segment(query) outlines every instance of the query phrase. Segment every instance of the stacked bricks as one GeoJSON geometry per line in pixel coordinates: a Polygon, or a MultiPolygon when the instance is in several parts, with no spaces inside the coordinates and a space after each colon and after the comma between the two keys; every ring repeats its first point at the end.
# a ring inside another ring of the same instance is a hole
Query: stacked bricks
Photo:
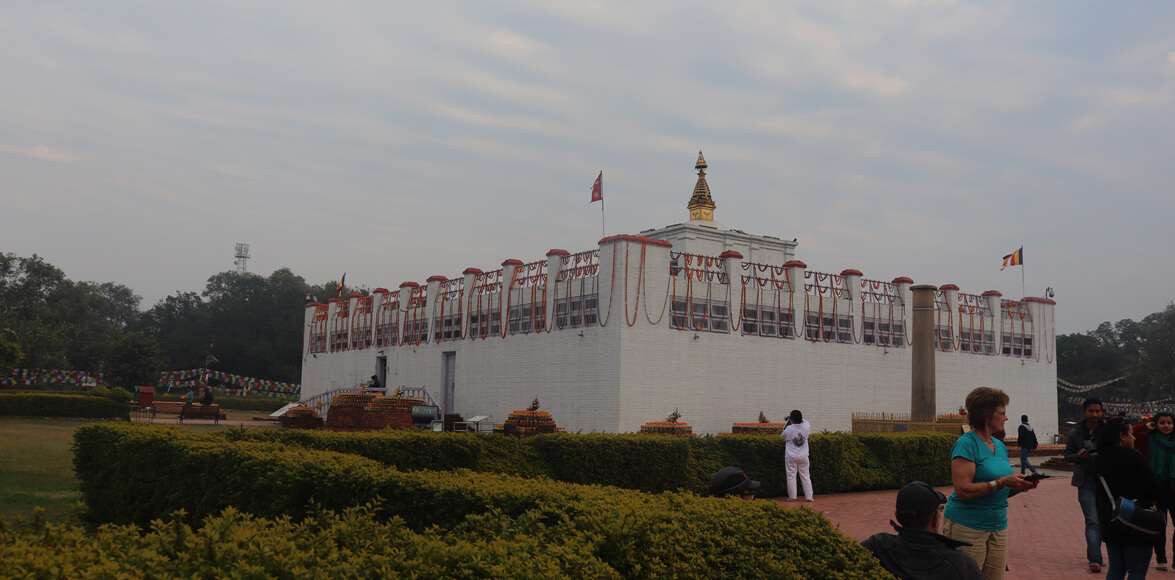
{"type": "Polygon", "coordinates": [[[511,412],[504,425],[504,432],[520,436],[526,436],[544,433],[553,433],[557,431],[557,426],[550,412],[539,409],[540,401],[536,398],[527,409],[518,409],[511,412]]]}
{"type": "Polygon", "coordinates": [[[339,394],[332,399],[326,422],[327,428],[336,431],[353,431],[363,429],[363,421],[365,408],[374,396],[370,394],[339,394]]]}
{"type": "Polygon", "coordinates": [[[686,422],[680,420],[681,415],[676,408],[665,420],[659,421],[650,421],[643,423],[640,429],[640,433],[657,434],[666,434],[678,436],[692,436],[692,427],[686,422]]]}
{"type": "Polygon", "coordinates": [[[732,430],[732,434],[765,435],[771,435],[776,436],[781,435],[786,426],[786,422],[775,422],[769,421],[763,412],[760,412],[757,422],[742,422],[734,423],[732,430]]]}

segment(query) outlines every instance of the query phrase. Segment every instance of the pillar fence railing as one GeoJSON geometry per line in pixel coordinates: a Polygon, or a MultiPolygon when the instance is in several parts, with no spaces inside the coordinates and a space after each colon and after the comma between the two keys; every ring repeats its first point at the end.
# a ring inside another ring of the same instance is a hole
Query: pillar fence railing
{"type": "Polygon", "coordinates": [[[438,343],[448,341],[459,340],[465,337],[463,325],[464,306],[465,298],[464,277],[457,277],[440,282],[436,299],[433,310],[433,340],[438,343]]]}
{"type": "Polygon", "coordinates": [[[311,321],[308,345],[308,353],[323,353],[327,352],[328,338],[329,304],[315,304],[311,321]]]}
{"type": "Polygon", "coordinates": [[[670,297],[671,329],[726,333],[730,331],[730,285],[720,257],[695,254],[670,252],[669,272],[670,276],[670,297]]]}
{"type": "Polygon", "coordinates": [[[1007,300],[1001,300],[1001,321],[1000,325],[1001,335],[1001,355],[1016,358],[1034,358],[1033,323],[1027,304],[1021,301],[1007,300]]]}
{"type": "Polygon", "coordinates": [[[951,310],[947,293],[943,288],[936,290],[934,296],[935,318],[935,328],[934,337],[936,350],[950,352],[959,350],[959,344],[954,329],[954,316],[951,310]]]}
{"type": "MultiPolygon", "coordinates": [[[[502,268],[484,272],[472,267],[459,277],[433,276],[426,285],[406,282],[397,293],[377,288],[369,297],[357,294],[314,305],[308,329],[307,354],[494,338],[603,325],[600,283],[611,285],[610,299],[632,327],[643,305],[647,324],[656,327],[669,311],[669,329],[776,338],[804,338],[811,342],[855,344],[901,349],[911,345],[905,290],[911,279],[900,277],[891,282],[863,278],[859,270],[847,269],[839,274],[810,270],[799,260],[777,265],[742,260],[738,252],[728,251],[719,256],[660,250],[668,259],[668,279],[646,269],[649,240],[633,235],[607,253],[612,268],[601,264],[601,248],[573,253],[553,249],[545,259],[527,263],[507,259],[502,268]],[[649,289],[649,279],[656,279],[656,288],[649,289]]],[[[959,292],[957,286],[945,285],[934,293],[934,348],[940,351],[1054,361],[1051,337],[1042,345],[1034,338],[1032,301],[1040,302],[1038,327],[1048,327],[1053,302],[1043,299],[1001,300],[995,290],[979,295],[959,292]]]]}
{"type": "Polygon", "coordinates": [[[994,322],[986,299],[980,295],[965,293],[958,293],[958,305],[959,351],[982,355],[995,355],[994,322]]]}
{"type": "Polygon", "coordinates": [[[805,338],[810,341],[854,343],[851,296],[844,277],[829,273],[807,270],[805,274],[805,338]],[[849,302],[850,307],[846,309],[841,306],[842,301],[849,302]]]}
{"type": "Polygon", "coordinates": [[[599,317],[599,279],[600,275],[599,250],[594,249],[561,257],[561,266],[553,287],[555,295],[555,329],[574,328],[596,325],[599,317]]]}
{"type": "Polygon", "coordinates": [[[500,336],[501,327],[502,297],[502,269],[478,273],[474,279],[474,285],[469,294],[469,318],[467,335],[471,338],[484,339],[495,336],[500,336]]]}
{"type": "Polygon", "coordinates": [[[373,324],[373,297],[360,295],[355,297],[356,303],[355,309],[351,316],[350,343],[351,349],[366,349],[373,344],[372,328],[373,324]]]}
{"type": "Polygon", "coordinates": [[[783,338],[794,338],[796,334],[794,310],[795,302],[788,269],[782,266],[750,262],[741,262],[740,289],[741,312],[736,312],[737,317],[735,327],[740,329],[741,334],[783,338]]]}
{"type": "Polygon", "coordinates": [[[378,349],[398,345],[400,320],[399,301],[399,293],[390,293],[385,289],[379,288],[372,294],[375,302],[375,345],[378,349]]]}
{"type": "Polygon", "coordinates": [[[903,302],[895,284],[878,280],[862,279],[860,283],[861,293],[862,343],[869,345],[900,348],[905,347],[905,310],[903,302]]]}
{"type": "Polygon", "coordinates": [[[540,260],[518,266],[513,278],[508,299],[508,334],[527,334],[544,331],[546,327],[546,305],[548,281],[547,268],[548,260],[540,260]]]}
{"type": "Polygon", "coordinates": [[[349,349],[349,343],[348,339],[349,329],[349,299],[345,298],[337,298],[330,301],[332,311],[330,333],[330,351],[333,352],[345,351],[349,349]]]}

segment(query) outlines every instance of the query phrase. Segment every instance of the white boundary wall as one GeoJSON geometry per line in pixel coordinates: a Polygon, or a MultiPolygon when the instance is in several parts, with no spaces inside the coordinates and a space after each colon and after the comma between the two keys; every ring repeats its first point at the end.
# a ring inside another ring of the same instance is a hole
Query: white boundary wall
{"type": "MultiPolygon", "coordinates": [[[[737,327],[726,333],[671,329],[667,295],[669,248],[665,242],[632,236],[614,236],[601,240],[599,259],[599,320],[607,326],[553,329],[552,296],[548,300],[547,332],[342,351],[310,353],[308,346],[313,305],[307,306],[302,379],[303,399],[334,389],[362,385],[375,372],[376,358],[382,352],[388,359],[388,386],[424,387],[440,402],[442,352],[456,353],[455,410],[466,417],[489,414],[501,423],[512,409],[524,408],[535,396],[568,431],[636,431],[644,421],[663,418],[676,407],[697,433],[729,432],[733,422],[754,420],[760,411],[777,420],[794,408],[802,410],[817,430],[850,430],[852,412],[910,412],[911,349],[742,335],[737,327]],[[625,292],[625,251],[628,255],[627,296],[625,292]],[[639,257],[643,247],[646,258],[642,275],[639,257]]],[[[1028,301],[1037,356],[1024,358],[1001,355],[996,327],[996,355],[936,351],[938,413],[957,412],[969,390],[977,386],[994,386],[1010,394],[1009,429],[1015,427],[1021,414],[1029,414],[1043,442],[1049,440],[1057,429],[1056,371],[1052,300],[1028,301]]],[[[799,283],[796,313],[803,311],[803,286],[799,283]]],[[[731,292],[730,311],[739,312],[737,292],[731,292]]],[[[738,262],[731,257],[726,267],[733,271],[738,262]]],[[[859,302],[855,331],[860,332],[859,302]]],[[[430,312],[436,293],[429,292],[430,312]]],[[[802,269],[792,277],[803,281],[802,269]]]]}

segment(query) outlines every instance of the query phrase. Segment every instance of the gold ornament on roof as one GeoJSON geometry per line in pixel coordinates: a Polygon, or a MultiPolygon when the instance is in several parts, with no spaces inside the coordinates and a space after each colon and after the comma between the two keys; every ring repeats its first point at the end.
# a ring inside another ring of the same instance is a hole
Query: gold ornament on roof
{"type": "Polygon", "coordinates": [[[713,221],[716,205],[712,199],[709,187],[706,178],[706,171],[708,165],[701,151],[699,152],[695,167],[698,172],[698,176],[693,193],[687,206],[690,211],[690,221],[713,221]]]}

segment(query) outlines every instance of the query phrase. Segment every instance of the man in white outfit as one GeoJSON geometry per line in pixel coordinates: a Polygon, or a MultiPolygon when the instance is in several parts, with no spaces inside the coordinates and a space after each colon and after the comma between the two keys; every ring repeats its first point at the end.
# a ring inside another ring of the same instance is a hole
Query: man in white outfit
{"type": "Polygon", "coordinates": [[[810,423],[803,419],[802,413],[798,410],[794,410],[790,413],[788,426],[784,429],[782,436],[786,443],[786,471],[788,495],[790,501],[797,500],[796,479],[797,473],[803,485],[806,502],[814,501],[810,474],[809,451],[810,423]]]}

